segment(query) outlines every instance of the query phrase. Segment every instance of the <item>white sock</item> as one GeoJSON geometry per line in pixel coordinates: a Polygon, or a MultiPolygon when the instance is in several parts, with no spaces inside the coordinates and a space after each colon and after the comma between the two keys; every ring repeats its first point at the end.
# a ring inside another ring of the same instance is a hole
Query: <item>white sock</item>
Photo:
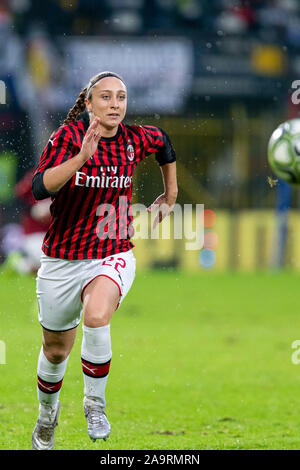
{"type": "Polygon", "coordinates": [[[42,347],[39,354],[37,372],[38,378],[37,389],[39,404],[39,415],[40,419],[50,421],[54,419],[58,403],[58,400],[68,360],[68,358],[58,364],[51,363],[46,357],[43,351],[43,347],[42,347]]]}
{"type": "Polygon", "coordinates": [[[106,404],[105,397],[105,391],[112,354],[111,348],[110,325],[106,325],[98,328],[91,328],[83,325],[83,338],[81,348],[81,358],[84,377],[84,396],[86,400],[95,400],[99,402],[101,407],[104,409],[106,404]]]}

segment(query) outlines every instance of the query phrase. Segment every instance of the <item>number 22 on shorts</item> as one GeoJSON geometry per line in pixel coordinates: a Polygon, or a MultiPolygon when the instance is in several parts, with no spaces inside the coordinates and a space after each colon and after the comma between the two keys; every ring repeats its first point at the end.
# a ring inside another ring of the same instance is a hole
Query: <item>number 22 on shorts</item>
{"type": "MultiPolygon", "coordinates": [[[[125,260],[122,258],[117,258],[117,262],[115,263],[114,267],[119,274],[120,274],[119,269],[118,271],[118,266],[122,267],[120,268],[125,268],[126,264],[125,260]],[[119,262],[120,261],[122,262],[119,262]]],[[[112,255],[108,260],[103,260],[102,265],[111,266],[113,265],[108,262],[112,262],[116,260],[115,259],[112,255]]]]}

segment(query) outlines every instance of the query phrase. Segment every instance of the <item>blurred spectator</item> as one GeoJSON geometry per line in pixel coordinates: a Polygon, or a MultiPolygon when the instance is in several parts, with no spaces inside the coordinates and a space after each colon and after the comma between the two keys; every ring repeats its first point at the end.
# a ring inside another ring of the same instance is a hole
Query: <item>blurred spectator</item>
{"type": "Polygon", "coordinates": [[[261,27],[267,28],[272,28],[276,30],[280,33],[286,26],[288,22],[290,13],[285,7],[283,2],[279,0],[271,0],[268,5],[265,5],[260,11],[258,15],[259,22],[261,27]]]}
{"type": "Polygon", "coordinates": [[[208,15],[209,9],[209,5],[207,1],[200,2],[197,0],[177,0],[177,10],[180,21],[188,27],[195,27],[199,29],[203,27],[202,23],[204,15],[208,15]]]}
{"type": "Polygon", "coordinates": [[[217,17],[215,22],[217,30],[221,30],[228,34],[244,34],[250,31],[255,27],[256,21],[256,11],[253,4],[242,0],[238,1],[232,0],[224,0],[221,2],[222,8],[220,13],[217,17]]]}
{"type": "Polygon", "coordinates": [[[2,0],[0,4],[0,19],[9,10],[13,15],[18,31],[27,35],[33,24],[37,24],[43,29],[52,35],[61,35],[84,34],[93,35],[114,33],[125,34],[139,34],[147,32],[151,34],[155,31],[169,32],[192,31],[216,33],[221,30],[230,35],[243,35],[256,31],[264,34],[287,35],[289,40],[298,44],[298,27],[300,4],[299,0],[146,0],[74,0],[50,0],[43,2],[36,0],[2,0]]]}
{"type": "Polygon", "coordinates": [[[28,106],[32,125],[32,135],[33,147],[35,150],[36,161],[44,146],[44,142],[48,139],[49,131],[52,127],[51,111],[57,110],[57,104],[58,88],[63,78],[63,65],[62,60],[53,42],[45,31],[33,24],[28,35],[27,52],[27,65],[28,71],[34,90],[34,98],[28,106]]]}
{"type": "Polygon", "coordinates": [[[24,48],[20,39],[14,30],[13,17],[11,12],[6,2],[0,2],[0,79],[4,81],[7,91],[7,102],[10,106],[10,110],[26,109],[31,96],[31,89],[26,72],[26,65],[24,59],[24,48]]]}
{"type": "Polygon", "coordinates": [[[15,188],[16,197],[21,200],[25,205],[25,209],[21,216],[20,225],[14,224],[9,224],[3,228],[2,245],[2,251],[7,257],[3,267],[7,272],[34,273],[37,271],[40,265],[41,248],[44,236],[49,227],[50,215],[49,209],[51,201],[50,198],[40,201],[36,201],[32,193],[31,187],[34,170],[30,170],[25,175],[17,184],[15,188]]]}
{"type": "Polygon", "coordinates": [[[143,31],[144,27],[144,17],[143,13],[144,7],[144,0],[110,0],[108,3],[111,11],[109,21],[110,19],[110,27],[112,31],[119,33],[139,33],[143,31]]]}

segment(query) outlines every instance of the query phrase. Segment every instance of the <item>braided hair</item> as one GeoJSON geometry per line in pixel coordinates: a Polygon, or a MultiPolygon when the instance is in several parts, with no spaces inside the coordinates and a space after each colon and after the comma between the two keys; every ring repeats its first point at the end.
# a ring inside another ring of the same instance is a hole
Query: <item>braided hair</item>
{"type": "Polygon", "coordinates": [[[77,117],[86,109],[85,99],[90,99],[91,94],[91,90],[95,84],[103,78],[110,77],[114,77],[120,79],[125,85],[123,78],[119,75],[113,72],[105,71],[98,74],[91,78],[88,85],[81,90],[75,103],[73,107],[69,111],[64,123],[65,124],[76,121],[77,117]]]}
{"type": "Polygon", "coordinates": [[[84,111],[86,107],[85,102],[87,87],[86,87],[82,89],[82,90],[78,96],[78,97],[73,107],[70,109],[66,118],[64,121],[64,124],[68,124],[68,123],[76,121],[76,119],[80,113],[84,111]]]}

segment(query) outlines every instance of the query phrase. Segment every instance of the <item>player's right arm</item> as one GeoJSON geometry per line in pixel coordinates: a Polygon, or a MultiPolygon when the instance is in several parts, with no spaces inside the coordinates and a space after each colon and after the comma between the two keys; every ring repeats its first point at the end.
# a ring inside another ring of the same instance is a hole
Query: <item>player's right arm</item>
{"type": "Polygon", "coordinates": [[[100,122],[98,118],[95,118],[89,127],[84,137],[80,151],[74,156],[69,159],[72,145],[71,138],[64,130],[57,137],[53,136],[53,144],[50,138],[50,143],[52,147],[48,153],[43,154],[39,165],[36,170],[32,183],[32,189],[34,197],[39,200],[56,194],[97,150],[98,143],[101,136],[97,128],[100,122]],[[59,146],[59,141],[60,137],[62,140],[61,146],[59,146]],[[53,157],[51,158],[52,153],[53,157]]]}

